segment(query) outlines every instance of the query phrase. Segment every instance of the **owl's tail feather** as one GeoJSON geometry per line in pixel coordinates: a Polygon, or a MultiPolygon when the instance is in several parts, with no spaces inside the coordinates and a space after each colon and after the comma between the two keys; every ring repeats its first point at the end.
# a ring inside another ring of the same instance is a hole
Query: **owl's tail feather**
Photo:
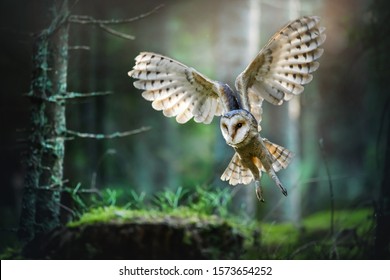
{"type": "Polygon", "coordinates": [[[239,153],[235,153],[227,168],[225,170],[221,177],[221,180],[226,181],[228,181],[230,185],[244,184],[248,184],[253,180],[253,176],[250,170],[251,169],[246,168],[242,165],[241,160],[238,154],[239,153]]]}

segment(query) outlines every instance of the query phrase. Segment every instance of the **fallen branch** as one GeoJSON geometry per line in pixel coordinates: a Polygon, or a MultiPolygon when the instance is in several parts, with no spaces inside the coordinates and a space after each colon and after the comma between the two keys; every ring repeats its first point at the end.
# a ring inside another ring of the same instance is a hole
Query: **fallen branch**
{"type": "Polygon", "coordinates": [[[67,134],[81,138],[87,138],[100,140],[103,139],[111,139],[116,138],[125,137],[141,133],[147,131],[151,129],[150,127],[141,127],[141,128],[129,131],[121,132],[115,132],[111,134],[104,134],[84,133],[70,130],[66,130],[66,134],[67,134]]]}

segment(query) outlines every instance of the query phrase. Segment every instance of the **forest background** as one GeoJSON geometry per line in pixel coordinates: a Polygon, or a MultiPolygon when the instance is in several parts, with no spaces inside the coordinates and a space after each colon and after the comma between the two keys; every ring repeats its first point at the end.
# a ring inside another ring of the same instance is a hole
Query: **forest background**
{"type": "MultiPolygon", "coordinates": [[[[67,104],[67,127],[72,130],[90,133],[111,133],[151,126],[149,131],[137,135],[109,140],[78,139],[66,142],[65,150],[64,179],[68,187],[101,190],[109,189],[120,203],[126,204],[132,191],[150,197],[166,189],[176,190],[179,186],[191,193],[197,186],[207,189],[228,188],[234,197],[231,213],[242,213],[250,218],[267,221],[291,221],[298,224],[302,217],[329,208],[331,199],[329,181],[333,186],[333,202],[337,210],[373,208],[378,204],[385,175],[385,155],[389,121],[388,48],[390,44],[388,23],[390,11],[385,1],[320,0],[248,1],[169,0],[131,1],[119,0],[111,1],[81,0],[72,9],[73,14],[89,15],[98,19],[117,19],[134,17],[164,5],[146,18],[115,27],[118,31],[135,36],[135,40],[124,40],[106,33],[96,26],[73,25],[70,29],[70,46],[80,46],[70,50],[68,90],[80,92],[111,91],[112,95],[72,101],[67,104]],[[264,103],[263,136],[294,151],[296,156],[290,168],[279,173],[290,194],[284,198],[267,178],[263,178],[267,204],[258,204],[252,187],[242,186],[233,188],[219,179],[234,152],[224,142],[219,129],[219,119],[207,126],[190,122],[183,126],[153,110],[132,85],[132,80],[126,75],[134,63],[133,59],[141,51],[152,51],[172,57],[216,80],[234,84],[234,80],[272,35],[287,22],[302,15],[319,15],[326,29],[327,37],[319,69],[299,100],[299,115],[294,122],[288,106],[277,107],[264,103]]],[[[0,57],[2,88],[0,96],[0,183],[0,206],[1,250],[12,242],[19,221],[26,168],[23,163],[29,120],[29,100],[24,96],[30,89],[31,82],[33,33],[37,33],[48,25],[47,9],[51,1],[2,0],[0,4],[1,18],[0,57]]],[[[65,215],[64,222],[73,218],[65,215]]]]}

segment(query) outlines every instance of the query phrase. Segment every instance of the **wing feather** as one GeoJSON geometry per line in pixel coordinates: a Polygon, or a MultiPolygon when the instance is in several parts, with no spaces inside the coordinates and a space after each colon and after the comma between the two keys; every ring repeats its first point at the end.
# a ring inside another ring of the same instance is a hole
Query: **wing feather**
{"type": "Polygon", "coordinates": [[[158,54],[147,52],[141,52],[135,59],[135,65],[128,75],[133,78],[138,79],[133,83],[136,88],[143,90],[142,96],[147,100],[152,102],[152,107],[156,110],[162,110],[164,115],[168,117],[176,117],[177,122],[184,123],[188,121],[192,118],[197,122],[208,124],[212,121],[214,116],[219,116],[225,112],[224,99],[220,98],[221,92],[219,83],[211,80],[201,74],[194,69],[172,59],[158,54]]]}
{"type": "MultiPolygon", "coordinates": [[[[319,65],[317,61],[324,52],[320,47],[324,42],[326,38],[324,27],[319,26],[320,17],[313,16],[311,17],[303,17],[289,23],[273,36],[255,58],[240,75],[236,78],[236,87],[240,95],[243,108],[250,111],[260,123],[262,110],[256,108],[261,107],[263,99],[278,106],[304,91],[304,85],[308,84],[312,79],[312,73],[318,69],[319,65]]],[[[261,130],[260,124],[258,129],[261,130]]]]}

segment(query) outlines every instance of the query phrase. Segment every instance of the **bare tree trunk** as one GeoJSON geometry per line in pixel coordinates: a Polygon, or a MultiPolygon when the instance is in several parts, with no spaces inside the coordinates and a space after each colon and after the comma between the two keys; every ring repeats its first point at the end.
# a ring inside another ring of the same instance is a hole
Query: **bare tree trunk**
{"type": "Polygon", "coordinates": [[[33,72],[30,96],[31,100],[31,106],[29,148],[26,161],[27,165],[27,170],[20,223],[19,236],[24,241],[28,241],[34,238],[36,234],[50,230],[59,224],[60,199],[63,177],[64,139],[64,133],[66,129],[65,116],[65,103],[63,98],[66,94],[66,86],[68,51],[68,27],[67,23],[68,9],[67,0],[55,0],[51,8],[53,18],[50,26],[39,34],[34,47],[33,64],[33,72]]]}
{"type": "MultiPolygon", "coordinates": [[[[287,133],[287,148],[294,152],[295,156],[293,161],[287,169],[285,173],[285,177],[288,185],[290,186],[289,197],[285,203],[284,211],[286,219],[294,223],[295,225],[299,225],[301,218],[301,189],[298,184],[299,176],[300,150],[299,117],[300,119],[301,109],[300,96],[297,96],[287,103],[288,109],[286,116],[285,125],[287,133]]],[[[289,0],[288,16],[290,21],[300,17],[300,0],[289,0]]]]}

